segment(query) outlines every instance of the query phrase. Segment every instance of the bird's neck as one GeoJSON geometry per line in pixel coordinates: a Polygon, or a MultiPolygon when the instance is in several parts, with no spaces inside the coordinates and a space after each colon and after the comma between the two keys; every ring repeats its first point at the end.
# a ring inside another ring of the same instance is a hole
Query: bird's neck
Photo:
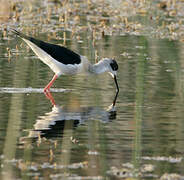
{"type": "Polygon", "coordinates": [[[106,63],[102,60],[97,63],[92,65],[90,65],[89,70],[91,73],[96,74],[100,74],[107,71],[108,69],[106,63]]]}

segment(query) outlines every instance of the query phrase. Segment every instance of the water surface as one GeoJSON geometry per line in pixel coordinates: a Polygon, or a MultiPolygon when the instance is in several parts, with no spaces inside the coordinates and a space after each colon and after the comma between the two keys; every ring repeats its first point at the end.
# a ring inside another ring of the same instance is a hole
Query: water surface
{"type": "MultiPolygon", "coordinates": [[[[81,33],[79,42],[72,38],[72,33],[67,31],[65,45],[79,53],[88,57],[91,63],[95,63],[95,53],[97,49],[99,57],[115,57],[119,65],[118,78],[120,89],[115,109],[111,107],[116,91],[112,77],[107,73],[97,76],[61,76],[55,83],[51,94],[56,106],[42,92],[45,85],[49,82],[53,75],[50,69],[35,57],[33,52],[27,48],[24,43],[20,48],[21,41],[11,34],[8,40],[1,39],[0,46],[0,147],[1,179],[81,179],[119,179],[132,177],[142,179],[159,179],[167,173],[184,176],[183,171],[184,120],[184,104],[183,81],[184,74],[183,55],[183,42],[151,38],[142,35],[138,36],[132,35],[105,35],[102,39],[96,40],[94,47],[87,31],[81,33]],[[12,54],[9,60],[6,47],[11,48],[12,54]],[[18,43],[18,50],[15,48],[18,43]]],[[[63,44],[63,38],[56,40],[47,38],[46,33],[42,32],[35,37],[54,43],[63,44]]]]}

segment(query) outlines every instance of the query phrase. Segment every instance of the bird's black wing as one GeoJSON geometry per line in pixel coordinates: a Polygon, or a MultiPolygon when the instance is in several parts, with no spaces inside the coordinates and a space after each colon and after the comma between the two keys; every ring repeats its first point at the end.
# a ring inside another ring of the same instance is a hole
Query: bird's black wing
{"type": "Polygon", "coordinates": [[[13,29],[12,28],[12,32],[21,37],[22,38],[26,39],[33,43],[43,50],[53,58],[58,61],[66,65],[69,64],[80,64],[81,60],[80,55],[62,46],[52,44],[44,42],[44,41],[39,40],[32,37],[27,36],[22,33],[19,32],[13,29]]]}

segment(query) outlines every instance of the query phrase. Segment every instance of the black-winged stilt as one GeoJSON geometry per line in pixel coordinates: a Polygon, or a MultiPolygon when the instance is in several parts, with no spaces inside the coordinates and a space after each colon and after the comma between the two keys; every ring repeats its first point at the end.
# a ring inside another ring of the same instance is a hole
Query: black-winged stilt
{"type": "Polygon", "coordinates": [[[114,79],[116,85],[116,89],[117,91],[116,96],[118,95],[119,89],[116,77],[118,68],[118,64],[117,63],[114,59],[106,58],[105,58],[101,60],[97,63],[92,65],[87,59],[85,56],[82,56],[62,46],[60,46],[48,43],[45,42],[26,35],[13,29],[11,31],[23,39],[30,47],[34,52],[41,60],[41,61],[49,66],[55,74],[53,78],[44,89],[45,93],[50,91],[50,88],[56,79],[61,75],[72,75],[82,73],[95,74],[99,74],[105,72],[109,72],[112,76],[114,79]]]}

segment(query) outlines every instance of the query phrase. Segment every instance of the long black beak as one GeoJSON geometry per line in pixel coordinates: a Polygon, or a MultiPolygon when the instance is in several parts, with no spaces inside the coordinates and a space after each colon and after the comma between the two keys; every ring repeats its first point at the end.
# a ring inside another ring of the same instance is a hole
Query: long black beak
{"type": "Polygon", "coordinates": [[[117,81],[116,75],[114,75],[114,80],[116,85],[116,89],[119,94],[119,87],[117,81]]]}
{"type": "Polygon", "coordinates": [[[119,87],[117,81],[116,75],[114,75],[114,79],[116,86],[116,94],[113,101],[113,106],[115,106],[117,98],[119,91],[119,87]]]}

